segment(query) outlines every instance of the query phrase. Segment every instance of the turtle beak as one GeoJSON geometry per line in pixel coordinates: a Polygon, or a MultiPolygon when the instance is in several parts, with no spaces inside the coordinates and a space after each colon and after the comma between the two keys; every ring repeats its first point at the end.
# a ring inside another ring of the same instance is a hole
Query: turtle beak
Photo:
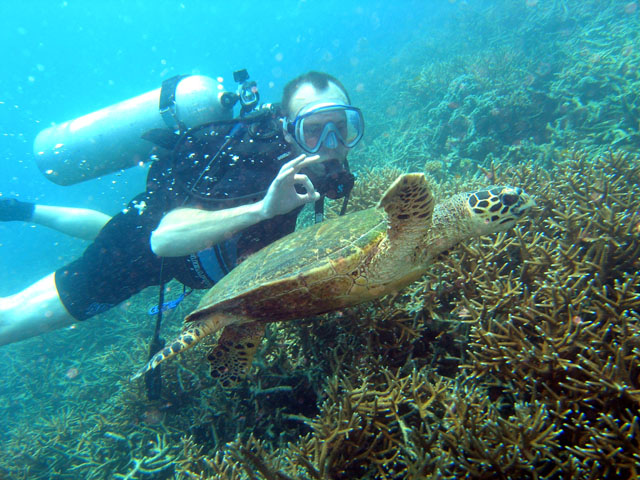
{"type": "Polygon", "coordinates": [[[523,191],[522,189],[518,188],[520,192],[517,203],[515,203],[511,210],[514,215],[519,218],[527,212],[536,205],[535,199],[530,195],[523,191]]]}
{"type": "Polygon", "coordinates": [[[518,219],[531,208],[535,205],[535,200],[520,187],[507,189],[510,190],[500,195],[500,202],[505,206],[509,208],[509,213],[518,219]]]}

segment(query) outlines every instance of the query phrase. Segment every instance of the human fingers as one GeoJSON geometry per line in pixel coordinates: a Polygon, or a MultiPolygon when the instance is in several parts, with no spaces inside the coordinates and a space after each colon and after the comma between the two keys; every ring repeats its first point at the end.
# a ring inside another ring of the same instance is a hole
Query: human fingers
{"type": "Polygon", "coordinates": [[[305,189],[306,193],[300,196],[305,197],[311,200],[315,200],[319,199],[320,195],[315,189],[312,182],[307,175],[299,174],[294,175],[294,183],[303,186],[305,189]]]}
{"type": "Polygon", "coordinates": [[[303,168],[311,164],[316,162],[320,159],[320,155],[314,155],[310,157],[307,157],[306,154],[303,154],[284,164],[281,168],[279,172],[278,177],[280,180],[291,179],[291,175],[295,175],[303,168]]]}
{"type": "Polygon", "coordinates": [[[284,164],[281,168],[281,171],[283,171],[294,168],[304,161],[307,157],[307,155],[306,154],[302,154],[284,164]]]}
{"type": "Polygon", "coordinates": [[[286,179],[291,179],[291,176],[297,173],[299,169],[298,165],[300,165],[306,159],[306,154],[302,154],[297,157],[282,165],[278,174],[276,178],[277,181],[283,181],[286,179]]]}
{"type": "Polygon", "coordinates": [[[301,162],[296,165],[296,170],[298,171],[310,165],[315,163],[319,163],[320,157],[321,159],[320,155],[313,155],[303,159],[301,162]]]}
{"type": "Polygon", "coordinates": [[[281,168],[280,172],[284,173],[286,171],[293,169],[297,172],[301,169],[309,165],[317,162],[321,157],[318,155],[307,156],[306,154],[302,154],[297,157],[284,164],[281,168]]]}

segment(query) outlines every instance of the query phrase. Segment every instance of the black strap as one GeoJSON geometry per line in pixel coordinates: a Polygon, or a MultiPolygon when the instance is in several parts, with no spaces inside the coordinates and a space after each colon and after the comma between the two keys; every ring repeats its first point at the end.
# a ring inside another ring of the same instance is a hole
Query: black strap
{"type": "Polygon", "coordinates": [[[346,213],[346,211],[351,192],[351,189],[349,189],[343,200],[343,202],[339,215],[342,216],[346,213]]]}
{"type": "Polygon", "coordinates": [[[339,215],[342,216],[346,213],[346,211],[352,190],[354,185],[355,177],[353,174],[351,174],[349,163],[347,158],[345,158],[344,163],[346,170],[350,173],[351,177],[351,181],[345,194],[342,206],[339,215]]]}
{"type": "Polygon", "coordinates": [[[315,214],[314,217],[314,223],[319,223],[323,221],[324,219],[324,194],[320,199],[315,202],[314,207],[315,214]]]}
{"type": "MultiPolygon", "coordinates": [[[[156,320],[154,335],[149,348],[149,360],[165,346],[165,340],[160,337],[160,331],[163,313],[165,281],[164,274],[164,258],[162,258],[160,272],[160,284],[158,300],[158,310],[156,320]]],[[[147,398],[150,400],[156,400],[160,398],[162,382],[161,373],[161,365],[157,365],[154,369],[150,370],[145,373],[145,383],[147,391],[147,398]]]]}
{"type": "Polygon", "coordinates": [[[175,104],[175,95],[177,86],[179,82],[190,75],[177,75],[163,81],[161,88],[159,102],[159,110],[162,117],[167,126],[173,130],[178,130],[183,131],[187,129],[184,124],[180,122],[176,115],[175,104]]]}
{"type": "Polygon", "coordinates": [[[226,275],[228,274],[230,270],[223,258],[223,255],[221,249],[220,244],[215,244],[214,249],[215,255],[221,270],[225,276],[226,275]]]}
{"type": "MultiPolygon", "coordinates": [[[[314,219],[314,223],[321,223],[324,219],[324,195],[320,199],[315,202],[314,207],[315,214],[314,219]]],[[[351,191],[350,189],[343,199],[343,201],[340,212],[339,211],[339,216],[343,216],[346,212],[351,191]]]]}

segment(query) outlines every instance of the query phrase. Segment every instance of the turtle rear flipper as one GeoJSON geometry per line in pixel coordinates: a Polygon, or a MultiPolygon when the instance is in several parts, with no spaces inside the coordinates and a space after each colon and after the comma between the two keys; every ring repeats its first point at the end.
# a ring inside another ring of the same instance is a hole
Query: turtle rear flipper
{"type": "Polygon", "coordinates": [[[221,314],[203,314],[186,324],[181,334],[161,350],[153,356],[149,362],[132,376],[130,380],[135,380],[164,361],[194,346],[207,336],[212,334],[231,324],[238,323],[242,323],[241,317],[221,314]]]}
{"type": "Polygon", "coordinates": [[[266,325],[257,321],[239,326],[233,325],[226,327],[223,331],[216,346],[206,355],[211,367],[211,375],[213,379],[218,379],[223,387],[232,387],[245,377],[249,371],[255,354],[265,333],[266,325]]]}

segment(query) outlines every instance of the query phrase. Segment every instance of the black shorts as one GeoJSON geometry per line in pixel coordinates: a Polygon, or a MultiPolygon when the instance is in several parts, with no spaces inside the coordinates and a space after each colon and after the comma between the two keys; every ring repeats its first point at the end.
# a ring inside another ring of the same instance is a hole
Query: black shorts
{"type": "MultiPolygon", "coordinates": [[[[120,303],[149,286],[160,285],[162,259],[151,251],[149,240],[152,232],[162,219],[163,213],[161,209],[146,208],[141,214],[138,207],[147,197],[143,194],[133,200],[125,211],[116,215],[106,224],[92,244],[88,246],[81,257],[56,271],[55,278],[56,287],[62,303],[71,315],[78,320],[85,320],[120,303]]],[[[165,282],[175,278],[193,288],[208,288],[213,284],[206,279],[194,274],[193,257],[164,258],[163,277],[165,282]]]]}
{"type": "Polygon", "coordinates": [[[232,256],[229,248],[211,249],[184,257],[158,257],[151,251],[150,236],[160,222],[166,210],[144,193],[133,200],[124,211],[115,216],[106,224],[92,244],[88,246],[81,257],[54,272],[57,291],[64,306],[75,319],[84,320],[109,309],[149,286],[160,285],[162,267],[162,279],[165,283],[174,278],[190,288],[197,289],[209,288],[232,268],[238,258],[244,257],[283,236],[294,231],[297,217],[302,206],[289,213],[259,223],[242,231],[234,243],[232,256]],[[148,205],[146,209],[139,208],[143,202],[148,205]],[[220,267],[213,264],[216,260],[220,262],[220,267]]]}

